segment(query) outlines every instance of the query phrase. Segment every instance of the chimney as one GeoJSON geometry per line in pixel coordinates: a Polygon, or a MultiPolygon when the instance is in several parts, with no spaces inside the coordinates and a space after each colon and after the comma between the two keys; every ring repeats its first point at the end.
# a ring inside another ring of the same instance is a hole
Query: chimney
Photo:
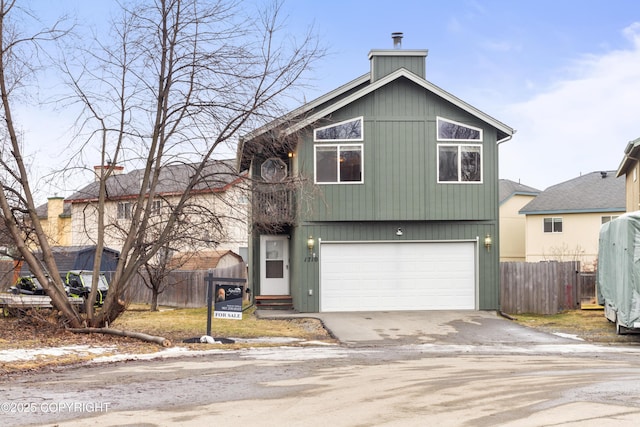
{"type": "Polygon", "coordinates": [[[122,166],[117,166],[109,161],[108,160],[107,165],[101,166],[94,166],[95,178],[96,181],[100,181],[101,177],[109,171],[111,171],[111,175],[119,175],[123,173],[124,167],[122,166]]]}
{"type": "Polygon", "coordinates": [[[402,43],[403,33],[401,32],[393,32],[391,36],[393,40],[393,45],[394,49],[401,49],[402,47],[402,43]]]}

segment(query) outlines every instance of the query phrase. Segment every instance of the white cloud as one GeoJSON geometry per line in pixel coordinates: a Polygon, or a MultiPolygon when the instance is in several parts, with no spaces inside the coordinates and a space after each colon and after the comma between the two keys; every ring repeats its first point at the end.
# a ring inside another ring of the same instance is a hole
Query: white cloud
{"type": "Polygon", "coordinates": [[[508,106],[500,116],[504,121],[519,130],[513,140],[501,146],[501,177],[521,182],[541,189],[592,171],[615,169],[619,166],[627,142],[640,136],[640,124],[638,120],[638,95],[640,91],[640,23],[636,23],[624,29],[624,33],[633,44],[627,50],[614,50],[600,56],[590,55],[578,59],[571,65],[571,77],[558,82],[548,90],[525,102],[508,106]]]}

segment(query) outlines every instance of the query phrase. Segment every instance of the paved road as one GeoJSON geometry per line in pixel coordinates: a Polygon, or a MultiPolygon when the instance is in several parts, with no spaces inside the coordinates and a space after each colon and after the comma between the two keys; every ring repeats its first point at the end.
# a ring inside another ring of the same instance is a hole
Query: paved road
{"type": "Polygon", "coordinates": [[[442,313],[436,317],[424,313],[423,318],[439,319],[430,327],[417,328],[412,319],[418,313],[409,313],[403,322],[402,314],[363,313],[345,317],[337,315],[324,322],[339,321],[344,327],[343,334],[359,323],[370,319],[370,325],[385,324],[389,326],[362,332],[363,340],[352,339],[349,345],[329,346],[265,348],[236,351],[213,350],[191,357],[96,365],[58,372],[25,376],[1,383],[2,401],[23,402],[23,412],[9,412],[1,415],[3,426],[34,425],[83,426],[90,424],[105,426],[139,425],[146,426],[221,426],[233,425],[290,426],[510,426],[636,426],[640,417],[640,346],[596,346],[530,330],[489,313],[442,313]],[[34,410],[25,414],[25,407],[34,410]]]}

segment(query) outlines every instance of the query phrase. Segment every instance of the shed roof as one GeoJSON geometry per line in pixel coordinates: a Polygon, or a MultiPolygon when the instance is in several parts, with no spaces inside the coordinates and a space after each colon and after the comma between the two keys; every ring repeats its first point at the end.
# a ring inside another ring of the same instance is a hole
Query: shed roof
{"type": "Polygon", "coordinates": [[[616,177],[616,171],[599,171],[586,174],[550,187],[545,190],[520,210],[520,214],[544,214],[567,213],[612,212],[624,212],[626,202],[625,197],[625,178],[616,177]]]}

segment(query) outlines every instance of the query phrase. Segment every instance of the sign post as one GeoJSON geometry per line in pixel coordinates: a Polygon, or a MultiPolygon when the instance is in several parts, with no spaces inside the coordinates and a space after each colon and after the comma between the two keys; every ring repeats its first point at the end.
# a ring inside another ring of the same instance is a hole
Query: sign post
{"type": "Polygon", "coordinates": [[[215,277],[210,269],[205,279],[207,286],[207,335],[211,337],[211,314],[213,305],[214,318],[231,319],[242,320],[242,315],[243,290],[240,284],[246,282],[246,279],[240,278],[229,278],[215,277]]]}

